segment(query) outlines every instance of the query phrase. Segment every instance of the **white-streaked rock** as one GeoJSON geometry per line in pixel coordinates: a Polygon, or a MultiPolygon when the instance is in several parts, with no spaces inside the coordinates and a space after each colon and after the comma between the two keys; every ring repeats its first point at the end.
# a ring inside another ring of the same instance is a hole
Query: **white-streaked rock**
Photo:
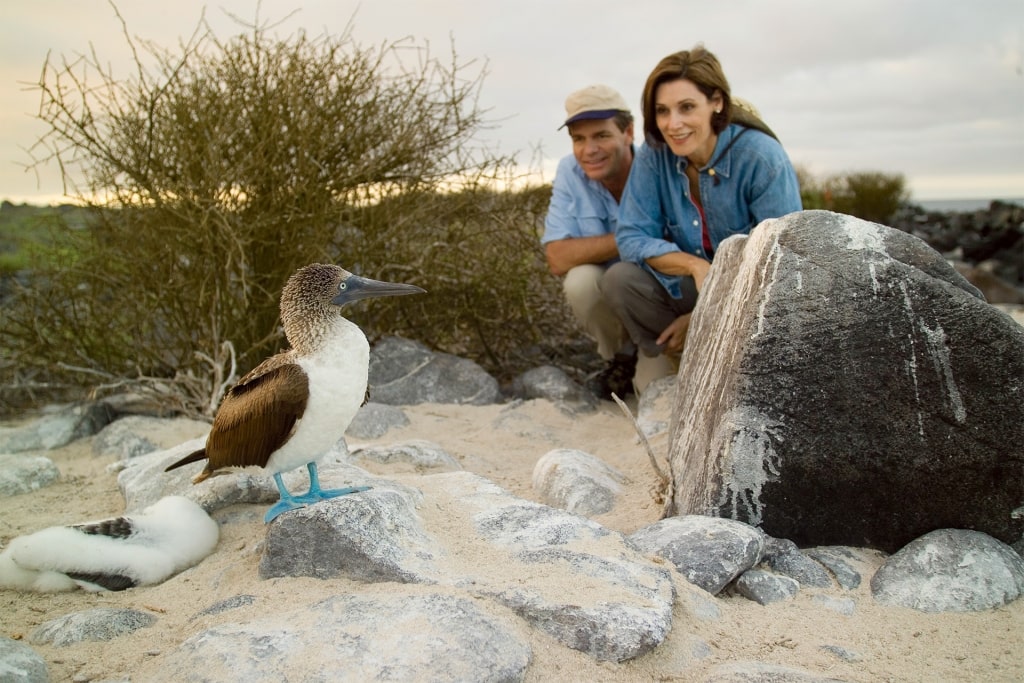
{"type": "Polygon", "coordinates": [[[771,536],[793,540],[800,546],[835,545],[876,547],[890,553],[935,527],[956,525],[981,530],[1009,543],[1022,537],[1024,518],[1013,518],[1024,482],[1024,330],[980,295],[944,258],[916,236],[830,211],[806,211],[763,222],[747,237],[731,237],[721,244],[693,315],[678,377],[669,452],[675,487],[668,513],[723,516],[756,525],[771,536]]]}

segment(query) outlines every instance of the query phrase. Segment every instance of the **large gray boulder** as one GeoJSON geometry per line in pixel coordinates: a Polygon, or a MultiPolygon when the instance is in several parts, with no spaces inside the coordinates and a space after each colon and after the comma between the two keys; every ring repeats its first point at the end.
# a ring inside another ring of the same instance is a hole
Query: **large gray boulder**
{"type": "Polygon", "coordinates": [[[548,399],[568,414],[596,412],[599,402],[595,395],[570,377],[562,369],[548,365],[527,370],[513,380],[510,393],[517,398],[528,400],[540,398],[548,399]]]}
{"type": "MultiPolygon", "coordinates": [[[[567,647],[584,652],[600,661],[623,661],[650,652],[667,637],[672,627],[675,591],[669,571],[629,547],[621,536],[579,515],[518,499],[489,481],[464,472],[428,475],[419,479],[422,491],[397,487],[381,482],[371,490],[282,514],[269,525],[259,565],[260,578],[311,576],[322,579],[346,578],[365,583],[387,583],[397,590],[399,585],[443,585],[507,610],[567,647]]],[[[335,486],[329,468],[324,474],[324,486],[335,486]]]]}
{"type": "Polygon", "coordinates": [[[887,227],[830,212],[806,211],[762,223],[749,237],[730,238],[722,244],[694,315],[678,378],[669,448],[675,488],[667,513],[723,516],[758,526],[772,536],[793,540],[799,545],[854,545],[893,551],[936,528],[975,528],[1009,544],[1021,538],[1024,518],[1010,514],[1021,505],[1024,472],[1024,328],[989,303],[940,255],[916,237],[887,227]]]}
{"type": "Polygon", "coordinates": [[[533,656],[529,645],[519,634],[512,617],[496,615],[473,599],[429,592],[410,594],[340,595],[289,611],[215,626],[191,636],[159,663],[142,672],[140,680],[157,681],[208,680],[216,681],[301,680],[338,681],[380,680],[508,681],[522,680],[533,656]]]}
{"type": "Polygon", "coordinates": [[[78,439],[94,435],[115,419],[116,415],[112,407],[103,402],[84,402],[65,406],[60,406],[49,409],[41,418],[23,426],[0,431],[0,453],[16,453],[35,450],[51,450],[59,448],[78,439]]]}
{"type": "Polygon", "coordinates": [[[368,377],[369,393],[373,401],[391,405],[413,405],[423,403],[442,403],[483,405],[500,402],[501,394],[497,380],[473,361],[448,354],[433,352],[418,342],[397,337],[386,337],[371,349],[368,377]]]}

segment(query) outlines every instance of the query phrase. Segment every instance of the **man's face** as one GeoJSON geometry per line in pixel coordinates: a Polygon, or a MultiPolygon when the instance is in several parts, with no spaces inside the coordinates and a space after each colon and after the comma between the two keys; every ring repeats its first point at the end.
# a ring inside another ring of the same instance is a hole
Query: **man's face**
{"type": "Polygon", "coordinates": [[[589,178],[603,183],[622,181],[628,176],[631,159],[631,147],[633,140],[633,129],[632,124],[624,131],[619,130],[613,119],[582,120],[569,125],[569,130],[573,145],[574,156],[582,169],[589,178]]]}

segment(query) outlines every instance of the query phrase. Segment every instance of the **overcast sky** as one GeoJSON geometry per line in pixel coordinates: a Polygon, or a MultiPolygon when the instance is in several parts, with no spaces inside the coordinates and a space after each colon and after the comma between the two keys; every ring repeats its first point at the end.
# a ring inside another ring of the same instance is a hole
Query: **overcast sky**
{"type": "MultiPolygon", "coordinates": [[[[638,114],[640,93],[648,73],[663,56],[702,42],[721,60],[735,94],[753,102],[780,137],[794,163],[819,176],[862,170],[904,174],[914,200],[1024,197],[1024,0],[860,0],[854,3],[819,0],[391,0],[263,0],[260,17],[280,20],[298,11],[274,31],[282,37],[304,28],[310,33],[340,35],[351,20],[354,40],[367,46],[409,37],[429,42],[434,56],[449,56],[452,42],[460,60],[487,61],[481,101],[498,127],[484,135],[506,153],[518,152],[521,162],[541,167],[550,182],[557,159],[570,151],[567,133],[556,130],[564,117],[564,98],[571,90],[600,81],[619,89],[638,114]]],[[[0,12],[0,198],[38,203],[61,200],[61,183],[56,167],[26,174],[27,149],[45,129],[35,118],[39,97],[32,89],[48,52],[69,57],[93,47],[118,75],[130,76],[128,53],[120,24],[107,0],[12,0],[0,12]]],[[[117,3],[132,35],[171,48],[192,34],[203,10],[218,37],[224,39],[242,30],[229,13],[251,21],[256,15],[257,0],[122,0],[117,3]]]]}

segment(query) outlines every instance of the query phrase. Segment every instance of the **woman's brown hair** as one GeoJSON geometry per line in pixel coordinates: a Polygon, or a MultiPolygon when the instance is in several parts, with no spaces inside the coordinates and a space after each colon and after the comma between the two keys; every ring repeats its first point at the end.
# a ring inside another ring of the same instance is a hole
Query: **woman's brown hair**
{"type": "Polygon", "coordinates": [[[658,87],[663,83],[681,79],[689,80],[710,100],[717,91],[721,94],[722,102],[721,113],[712,114],[711,127],[715,134],[721,133],[729,124],[732,118],[732,107],[730,87],[718,59],[700,43],[691,50],[673,53],[662,59],[650,74],[643,89],[641,107],[643,118],[643,128],[646,142],[653,147],[659,147],[665,144],[665,140],[657,126],[655,100],[658,87]]]}

